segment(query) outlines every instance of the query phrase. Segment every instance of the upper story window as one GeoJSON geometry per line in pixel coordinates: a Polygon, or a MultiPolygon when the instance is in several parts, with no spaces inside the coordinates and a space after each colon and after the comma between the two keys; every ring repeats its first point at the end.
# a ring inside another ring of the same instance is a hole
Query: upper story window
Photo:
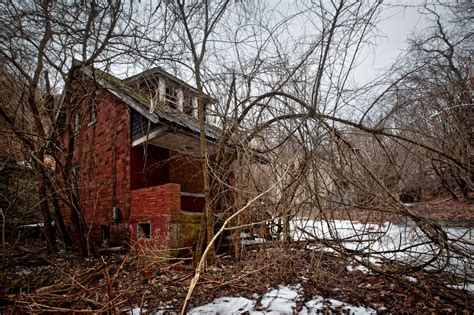
{"type": "Polygon", "coordinates": [[[89,109],[89,125],[90,125],[96,122],[97,118],[97,106],[95,98],[94,98],[91,103],[89,109]]]}
{"type": "Polygon", "coordinates": [[[188,94],[184,94],[183,97],[183,111],[185,114],[192,115],[193,111],[193,97],[188,94]]]}
{"type": "Polygon", "coordinates": [[[70,183],[75,192],[77,192],[79,188],[80,182],[80,169],[79,164],[74,164],[71,169],[71,171],[72,179],[71,177],[72,182],[70,183]]]}
{"type": "Polygon", "coordinates": [[[80,113],[78,109],[74,114],[74,134],[78,134],[80,130],[81,119],[80,118],[80,113]]]}
{"type": "Polygon", "coordinates": [[[143,92],[148,98],[153,99],[158,99],[159,95],[159,79],[155,77],[151,77],[153,78],[148,78],[140,83],[139,88],[139,90],[143,92]]]}
{"type": "Polygon", "coordinates": [[[165,100],[167,105],[172,108],[176,109],[177,107],[177,89],[175,86],[167,84],[166,87],[165,100]]]}

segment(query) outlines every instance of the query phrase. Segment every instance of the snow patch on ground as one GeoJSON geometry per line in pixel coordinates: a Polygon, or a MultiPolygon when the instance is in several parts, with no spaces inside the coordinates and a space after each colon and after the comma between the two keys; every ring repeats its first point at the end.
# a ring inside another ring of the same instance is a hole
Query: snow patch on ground
{"type": "MultiPolygon", "coordinates": [[[[327,221],[297,218],[290,221],[290,231],[292,238],[298,241],[307,240],[321,240],[334,245],[329,247],[322,244],[311,244],[307,247],[321,251],[332,252],[340,246],[358,253],[346,268],[349,272],[358,271],[368,273],[369,269],[363,265],[372,264],[379,265],[385,260],[396,260],[415,264],[421,264],[437,256],[439,249],[417,226],[407,221],[405,225],[398,225],[387,222],[383,224],[366,224],[345,220],[331,220],[327,221]],[[336,240],[341,242],[331,242],[336,240]]],[[[251,314],[294,314],[298,302],[303,302],[303,293],[300,285],[294,286],[281,286],[270,290],[262,296],[254,295],[252,299],[248,299],[241,297],[221,297],[208,304],[192,309],[189,314],[239,314],[247,312],[251,314]]],[[[376,310],[359,306],[350,305],[340,301],[317,296],[305,303],[299,314],[339,313],[362,314],[375,314],[376,310]]],[[[471,229],[450,227],[443,230],[451,243],[455,243],[467,252],[474,252],[473,235],[471,229]]],[[[441,266],[445,263],[445,259],[450,258],[448,270],[464,274],[473,275],[473,261],[450,253],[452,257],[440,255],[431,267],[441,266]]],[[[241,237],[242,241],[247,244],[266,242],[256,236],[243,233],[241,237]]],[[[474,292],[473,284],[450,285],[449,287],[474,292]]],[[[407,276],[406,280],[416,283],[416,278],[407,276]]],[[[379,309],[383,308],[382,304],[379,309]]]]}
{"type": "MultiPolygon", "coordinates": [[[[247,312],[252,315],[263,314],[295,314],[296,303],[303,298],[303,293],[300,284],[293,286],[278,286],[278,288],[271,289],[260,298],[260,305],[259,307],[257,301],[248,299],[241,297],[222,297],[215,300],[211,303],[189,310],[189,314],[205,314],[209,315],[228,314],[241,314],[247,312]]],[[[333,299],[325,299],[320,296],[316,296],[315,298],[305,303],[302,309],[298,314],[302,315],[336,312],[348,312],[351,314],[375,314],[376,310],[359,306],[355,306],[333,299]]],[[[254,298],[258,301],[258,295],[254,298]]]]}
{"type": "Polygon", "coordinates": [[[447,287],[454,289],[461,290],[465,290],[470,292],[474,292],[474,284],[459,284],[457,285],[447,285],[447,287]]]}
{"type": "MultiPolygon", "coordinates": [[[[380,260],[396,260],[413,264],[421,264],[435,257],[439,258],[432,263],[432,267],[443,266],[447,258],[445,254],[438,256],[439,248],[414,224],[407,221],[405,225],[398,225],[388,222],[381,224],[367,224],[346,220],[315,220],[303,218],[296,218],[290,221],[290,229],[292,237],[297,241],[312,240],[319,240],[334,244],[334,248],[325,247],[327,251],[332,251],[339,246],[348,250],[360,252],[365,257],[364,261],[378,265],[380,260]],[[341,242],[331,242],[337,239],[341,242]]],[[[474,243],[472,229],[457,227],[445,227],[444,231],[450,242],[468,252],[474,252],[474,243]]],[[[474,273],[472,262],[451,253],[448,269],[456,273],[462,274],[466,273],[470,274],[474,273]]],[[[311,245],[312,248],[320,250],[324,248],[320,245],[311,245]]]]}
{"type": "Polygon", "coordinates": [[[419,282],[418,281],[415,277],[408,276],[404,277],[409,281],[415,283],[419,282]]]}
{"type": "Polygon", "coordinates": [[[216,314],[240,314],[249,311],[249,312],[253,310],[255,306],[255,302],[251,300],[241,297],[220,297],[222,298],[215,299],[212,303],[197,307],[189,311],[188,314],[207,314],[211,315],[216,314]]]}
{"type": "Polygon", "coordinates": [[[243,232],[241,232],[240,235],[240,241],[241,243],[246,245],[255,244],[260,244],[265,242],[266,240],[255,235],[253,235],[243,232]]]}
{"type": "Polygon", "coordinates": [[[354,267],[351,265],[349,265],[345,268],[350,272],[354,272],[352,271],[356,270],[360,271],[364,273],[368,273],[369,271],[370,270],[366,267],[362,265],[358,265],[354,267]]]}
{"type": "Polygon", "coordinates": [[[314,299],[306,303],[302,311],[299,312],[300,315],[313,314],[324,314],[332,312],[330,311],[335,311],[339,313],[348,314],[360,315],[371,314],[376,314],[376,310],[369,308],[355,306],[348,304],[342,302],[337,300],[331,299],[325,299],[319,296],[314,299]]]}
{"type": "Polygon", "coordinates": [[[363,273],[370,273],[369,269],[362,265],[353,263],[346,266],[346,270],[350,272],[357,271],[359,271],[363,273]]]}
{"type": "Polygon", "coordinates": [[[120,310],[120,312],[129,315],[136,315],[147,314],[147,310],[139,307],[135,307],[133,308],[128,308],[120,310]]]}
{"type": "Polygon", "coordinates": [[[263,309],[265,309],[265,313],[272,313],[279,314],[283,313],[288,314],[292,314],[296,306],[296,301],[299,295],[300,286],[287,287],[283,286],[279,286],[279,287],[270,291],[263,295],[261,299],[261,304],[263,309]]]}

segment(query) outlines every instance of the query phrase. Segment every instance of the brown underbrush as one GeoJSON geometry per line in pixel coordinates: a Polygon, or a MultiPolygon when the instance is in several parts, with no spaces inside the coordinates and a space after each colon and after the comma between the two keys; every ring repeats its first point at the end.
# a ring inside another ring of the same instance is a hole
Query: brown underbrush
{"type": "MultiPolygon", "coordinates": [[[[461,312],[474,310],[473,295],[465,290],[454,289],[447,285],[453,281],[452,275],[440,273],[434,274],[423,271],[412,274],[379,274],[347,268],[352,261],[337,254],[324,251],[310,250],[303,243],[289,243],[277,246],[267,244],[245,248],[239,261],[227,256],[220,256],[216,264],[208,267],[200,279],[190,303],[190,307],[201,305],[223,296],[240,296],[251,298],[264,293],[269,289],[278,285],[302,284],[305,294],[299,306],[316,295],[339,300],[356,305],[364,305],[384,312],[388,310],[395,312],[427,312],[432,311],[461,312]]],[[[92,259],[84,259],[71,252],[64,251],[53,256],[39,251],[25,260],[19,256],[2,270],[2,287],[1,312],[6,313],[69,312],[94,313],[101,312],[122,313],[133,307],[141,307],[149,311],[164,310],[179,312],[194,272],[190,264],[179,261],[164,263],[150,261],[146,266],[139,262],[139,258],[133,252],[123,255],[115,254],[92,259]]],[[[32,251],[36,245],[30,242],[29,246],[32,251]]],[[[25,246],[21,249],[26,253],[29,247],[25,246]]]]}

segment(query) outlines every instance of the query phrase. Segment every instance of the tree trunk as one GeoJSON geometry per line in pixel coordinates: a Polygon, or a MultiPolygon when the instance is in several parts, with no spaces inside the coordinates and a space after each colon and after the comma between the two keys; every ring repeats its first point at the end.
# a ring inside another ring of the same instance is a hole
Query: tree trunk
{"type": "MultiPolygon", "coordinates": [[[[202,162],[203,182],[203,190],[205,197],[205,206],[204,213],[205,221],[200,221],[202,223],[200,229],[206,229],[205,237],[200,233],[194,257],[194,261],[196,262],[200,261],[202,248],[205,248],[205,244],[214,237],[214,219],[213,206],[210,191],[211,193],[210,187],[209,174],[207,164],[207,153],[205,131],[205,114],[202,87],[198,78],[197,83],[199,93],[198,96],[198,115],[200,130],[200,157],[202,162]]],[[[212,247],[208,253],[207,260],[212,263],[215,259],[215,255],[214,244],[211,244],[212,247]]]]}
{"type": "Polygon", "coordinates": [[[76,198],[74,196],[73,198],[71,210],[71,218],[73,230],[73,234],[77,243],[79,253],[82,257],[86,257],[90,256],[90,252],[89,243],[86,234],[85,235],[86,227],[84,221],[80,212],[80,208],[77,207],[78,203],[76,198]]]}
{"type": "Polygon", "coordinates": [[[66,114],[66,122],[65,131],[63,137],[65,144],[64,162],[62,175],[63,179],[63,184],[66,192],[71,213],[71,220],[73,232],[73,236],[76,242],[81,256],[86,257],[90,256],[90,249],[88,239],[86,233],[86,225],[80,208],[79,197],[80,188],[75,186],[74,180],[72,177],[72,161],[74,149],[74,134],[72,122],[74,113],[72,104],[73,96],[72,92],[74,77],[74,71],[78,70],[80,65],[75,65],[71,70],[68,76],[65,89],[66,93],[63,104],[66,114]]]}
{"type": "Polygon", "coordinates": [[[70,248],[73,244],[73,241],[69,232],[64,222],[64,220],[62,214],[60,210],[59,200],[55,190],[52,185],[51,180],[48,180],[48,189],[50,197],[51,197],[57,223],[61,232],[62,238],[66,247],[70,248]]]}
{"type": "Polygon", "coordinates": [[[39,205],[43,219],[45,236],[47,244],[48,253],[53,253],[57,251],[57,247],[56,240],[55,231],[54,227],[52,223],[52,218],[49,210],[48,201],[48,196],[46,187],[47,179],[43,165],[40,163],[45,159],[41,152],[36,154],[36,159],[34,163],[38,180],[38,191],[39,205]]]}

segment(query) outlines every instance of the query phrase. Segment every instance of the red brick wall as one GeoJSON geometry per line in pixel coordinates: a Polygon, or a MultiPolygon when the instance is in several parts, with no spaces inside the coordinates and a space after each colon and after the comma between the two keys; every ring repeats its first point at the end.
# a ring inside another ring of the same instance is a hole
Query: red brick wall
{"type": "Polygon", "coordinates": [[[122,220],[127,222],[130,210],[130,112],[129,107],[103,88],[96,91],[97,118],[95,123],[89,123],[89,110],[91,102],[91,98],[85,97],[80,105],[81,121],[79,133],[75,136],[75,143],[73,163],[80,166],[80,205],[85,217],[87,224],[93,226],[92,237],[99,235],[100,239],[100,225],[106,224],[113,225],[112,212],[112,207],[116,206],[120,209],[122,220]]]}
{"type": "MultiPolygon", "coordinates": [[[[134,190],[171,183],[179,184],[184,192],[202,193],[203,182],[200,161],[194,157],[181,154],[164,148],[148,145],[146,152],[146,162],[144,156],[144,151],[143,147],[136,147],[131,149],[130,163],[131,167],[131,189],[134,190]]],[[[181,209],[185,211],[202,212],[204,207],[204,198],[201,197],[181,196],[181,209]]]]}
{"type": "Polygon", "coordinates": [[[203,193],[203,179],[201,162],[198,158],[187,155],[181,154],[175,151],[170,151],[169,170],[169,176],[170,182],[180,184],[182,192],[199,193],[203,193]]]}
{"type": "Polygon", "coordinates": [[[180,193],[180,184],[169,183],[168,184],[135,190],[132,191],[131,196],[131,208],[133,209],[131,213],[130,220],[142,217],[148,217],[160,214],[168,214],[176,212],[180,212],[181,208],[180,193]]]}
{"type": "MultiPolygon", "coordinates": [[[[131,148],[130,125],[131,120],[129,107],[105,89],[96,89],[97,118],[95,123],[89,123],[89,111],[91,102],[90,91],[83,97],[79,107],[81,118],[80,130],[75,139],[73,163],[80,166],[80,205],[85,217],[86,222],[91,228],[90,234],[93,241],[101,241],[101,224],[110,226],[111,245],[115,237],[119,241],[137,241],[137,222],[150,222],[152,236],[166,243],[170,226],[170,215],[181,211],[181,200],[180,191],[196,193],[202,193],[203,187],[201,165],[198,159],[165,149],[148,146],[148,158],[145,164],[142,148],[131,148]],[[112,206],[119,207],[121,214],[121,224],[116,224],[112,218],[112,206]],[[170,159],[163,167],[148,168],[148,166],[170,159]],[[176,183],[156,186],[167,182],[176,183]],[[143,173],[144,168],[147,172],[143,173]]],[[[187,208],[195,209],[201,200],[191,201],[184,198],[187,208]]],[[[63,207],[66,220],[68,221],[70,209],[63,207]]]]}
{"type": "Polygon", "coordinates": [[[172,214],[178,214],[181,212],[180,189],[180,185],[171,183],[163,185],[140,189],[131,191],[131,207],[132,211],[130,217],[130,224],[131,240],[132,244],[140,243],[141,247],[145,245],[152,247],[154,246],[167,245],[169,235],[169,223],[172,214]],[[150,223],[151,240],[138,240],[137,235],[137,223],[150,223]]]}

